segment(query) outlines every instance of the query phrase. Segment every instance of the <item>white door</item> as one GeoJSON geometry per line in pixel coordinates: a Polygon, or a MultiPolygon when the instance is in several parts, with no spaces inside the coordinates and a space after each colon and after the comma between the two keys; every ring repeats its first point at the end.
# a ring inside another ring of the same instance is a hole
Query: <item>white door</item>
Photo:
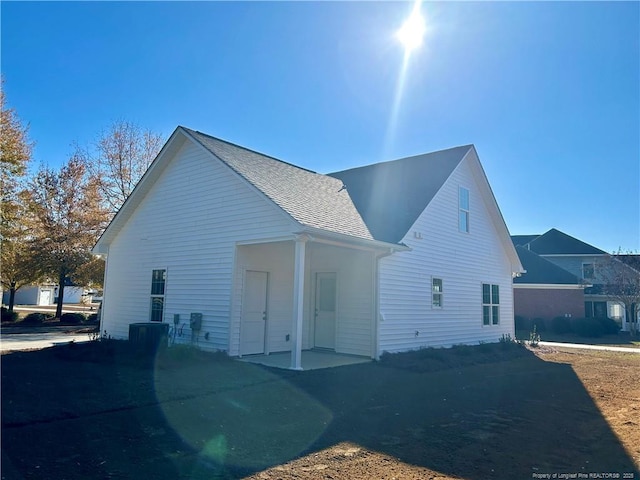
{"type": "Polygon", "coordinates": [[[267,298],[268,276],[268,272],[246,271],[241,324],[240,341],[240,355],[259,354],[265,353],[265,337],[267,317],[267,298]]]}
{"type": "Polygon", "coordinates": [[[51,297],[52,291],[50,290],[41,290],[40,292],[39,301],[38,305],[50,305],[51,303],[51,297]]]}
{"type": "Polygon", "coordinates": [[[316,273],[316,280],[315,305],[315,347],[330,349],[335,349],[336,323],[336,273],[316,273]]]}

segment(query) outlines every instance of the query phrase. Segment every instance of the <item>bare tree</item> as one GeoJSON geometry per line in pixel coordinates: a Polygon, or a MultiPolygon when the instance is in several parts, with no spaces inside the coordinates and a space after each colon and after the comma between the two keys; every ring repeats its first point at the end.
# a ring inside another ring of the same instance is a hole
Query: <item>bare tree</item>
{"type": "Polygon", "coordinates": [[[115,214],[131,193],[138,182],[158,153],[162,145],[162,138],[159,134],[143,129],[134,123],[128,121],[120,120],[113,123],[107,130],[103,131],[91,149],[76,147],[76,156],[83,159],[87,164],[90,173],[98,183],[103,204],[110,210],[111,215],[115,214]]]}
{"type": "Polygon", "coordinates": [[[640,305],[640,255],[619,251],[611,255],[599,266],[599,277],[602,283],[602,293],[624,305],[627,319],[632,334],[638,335],[638,323],[637,318],[640,305]]]}
{"type": "Polygon", "coordinates": [[[30,238],[30,244],[43,274],[57,280],[59,288],[56,317],[61,317],[64,294],[64,288],[68,279],[73,280],[85,265],[93,260],[90,251],[106,225],[107,213],[100,203],[99,184],[88,174],[86,165],[80,158],[72,157],[58,172],[42,166],[31,183],[28,195],[30,238]]]}
{"type": "Polygon", "coordinates": [[[15,290],[35,279],[29,270],[25,245],[21,243],[25,231],[20,222],[22,211],[22,205],[19,197],[20,183],[26,173],[31,157],[33,144],[28,137],[28,127],[23,125],[13,108],[8,108],[5,102],[4,79],[0,79],[0,279],[1,285],[11,291],[9,309],[13,309],[13,300],[15,296],[15,290]]]}

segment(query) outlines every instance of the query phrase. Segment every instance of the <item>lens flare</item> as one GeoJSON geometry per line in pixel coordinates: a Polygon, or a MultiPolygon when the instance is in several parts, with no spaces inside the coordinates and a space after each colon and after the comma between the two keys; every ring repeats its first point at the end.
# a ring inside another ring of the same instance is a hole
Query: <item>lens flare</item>
{"type": "Polygon", "coordinates": [[[425,21],[420,10],[420,2],[417,1],[411,14],[398,31],[396,35],[398,39],[404,46],[406,51],[410,51],[422,45],[424,35],[426,31],[425,21]]]}
{"type": "Polygon", "coordinates": [[[404,53],[402,65],[399,74],[387,130],[383,147],[384,157],[388,156],[394,143],[400,109],[402,101],[411,53],[415,49],[422,45],[423,39],[426,32],[426,24],[421,12],[421,0],[415,2],[412,12],[408,18],[397,32],[396,37],[404,47],[404,53]]]}

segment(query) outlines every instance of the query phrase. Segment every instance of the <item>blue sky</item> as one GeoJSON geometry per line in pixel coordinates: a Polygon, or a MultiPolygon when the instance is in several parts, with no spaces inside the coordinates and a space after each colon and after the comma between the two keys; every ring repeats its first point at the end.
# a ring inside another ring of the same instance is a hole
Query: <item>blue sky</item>
{"type": "Polygon", "coordinates": [[[72,143],[88,144],[116,119],[128,119],[168,137],[177,125],[184,125],[322,173],[472,143],[476,147],[511,234],[543,233],[552,226],[605,250],[640,250],[640,2],[473,2],[422,3],[428,30],[423,46],[410,57],[395,118],[393,112],[405,53],[393,35],[413,8],[410,2],[351,2],[2,2],[1,9],[1,66],[8,102],[30,126],[35,161],[57,166],[70,156],[72,143]]]}

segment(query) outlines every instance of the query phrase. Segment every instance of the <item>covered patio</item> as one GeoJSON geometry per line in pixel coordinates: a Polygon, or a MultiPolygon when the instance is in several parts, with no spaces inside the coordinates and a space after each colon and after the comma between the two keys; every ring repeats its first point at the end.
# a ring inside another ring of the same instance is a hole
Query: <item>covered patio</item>
{"type": "Polygon", "coordinates": [[[245,357],[252,361],[258,357],[261,363],[298,370],[331,366],[354,362],[354,358],[371,359],[377,356],[376,342],[377,332],[377,262],[380,256],[391,254],[392,248],[379,242],[330,237],[325,231],[321,234],[296,234],[294,238],[237,244],[230,343],[229,352],[231,356],[245,357]],[[326,350],[336,356],[327,357],[326,350]]]}

